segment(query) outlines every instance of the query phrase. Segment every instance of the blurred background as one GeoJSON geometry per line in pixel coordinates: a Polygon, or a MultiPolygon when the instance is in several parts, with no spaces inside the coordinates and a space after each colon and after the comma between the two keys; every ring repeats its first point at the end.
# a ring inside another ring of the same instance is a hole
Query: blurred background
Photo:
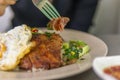
{"type": "Polygon", "coordinates": [[[120,34],[120,0],[100,0],[98,6],[96,13],[96,15],[95,15],[93,20],[94,24],[91,28],[90,31],[90,33],[97,35],[110,34],[120,34]]]}
{"type": "MultiPolygon", "coordinates": [[[[93,25],[91,27],[89,31],[89,33],[96,35],[111,34],[120,34],[120,0],[100,0],[97,8],[96,13],[93,20],[93,25]]],[[[9,6],[6,10],[5,14],[2,16],[0,16],[0,32],[4,32],[10,29],[11,22],[10,22],[12,18],[14,15],[10,7],[9,6]]]]}

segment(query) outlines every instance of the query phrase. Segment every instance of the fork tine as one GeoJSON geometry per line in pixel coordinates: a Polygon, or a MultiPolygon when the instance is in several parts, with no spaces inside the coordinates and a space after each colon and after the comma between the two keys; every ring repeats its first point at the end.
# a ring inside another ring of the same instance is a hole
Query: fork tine
{"type": "MultiPolygon", "coordinates": [[[[51,5],[50,5],[46,3],[45,5],[44,3],[44,5],[41,9],[44,15],[45,14],[48,18],[49,16],[50,21],[51,20],[54,18],[60,17],[58,12],[54,10],[56,9],[54,8],[52,8],[51,5]],[[57,13],[56,14],[56,12],[57,12],[57,13]]],[[[50,2],[50,4],[51,4],[51,3],[50,2]]]]}
{"type": "Polygon", "coordinates": [[[47,0],[32,0],[36,7],[38,7],[45,16],[51,20],[54,18],[60,17],[60,15],[52,4],[47,0]]]}
{"type": "Polygon", "coordinates": [[[60,16],[56,15],[56,12],[52,9],[51,8],[49,5],[45,4],[44,5],[41,9],[41,12],[45,15],[51,20],[54,18],[56,18],[60,16]]]}
{"type": "Polygon", "coordinates": [[[45,11],[43,12],[46,12],[47,16],[48,14],[51,19],[55,17],[54,16],[45,6],[41,9],[45,11]]]}
{"type": "Polygon", "coordinates": [[[59,17],[59,15],[58,17],[53,9],[52,10],[50,6],[46,4],[44,7],[46,7],[49,12],[49,14],[50,12],[54,19],[55,18],[59,17]]]}
{"type": "Polygon", "coordinates": [[[42,10],[43,14],[47,16],[47,18],[48,16],[51,21],[53,18],[58,18],[56,17],[55,17],[53,12],[51,11],[46,7],[45,8],[45,4],[43,8],[42,6],[41,12],[42,10]]]}
{"type": "Polygon", "coordinates": [[[48,1],[46,3],[56,14],[56,15],[60,17],[60,15],[54,6],[48,1]]]}
{"type": "Polygon", "coordinates": [[[43,8],[51,17],[52,18],[56,18],[58,16],[46,5],[45,4],[43,8]]]}
{"type": "Polygon", "coordinates": [[[47,11],[45,10],[42,8],[41,7],[41,12],[48,18],[51,20],[52,20],[51,16],[47,13],[49,12],[45,12],[47,11]]]}

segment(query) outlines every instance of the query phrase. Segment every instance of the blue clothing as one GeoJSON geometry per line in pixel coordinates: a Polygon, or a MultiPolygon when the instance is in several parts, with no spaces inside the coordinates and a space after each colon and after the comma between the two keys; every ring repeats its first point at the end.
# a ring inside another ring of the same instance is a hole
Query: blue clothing
{"type": "MultiPolygon", "coordinates": [[[[70,18],[70,21],[66,27],[87,32],[89,28],[92,24],[92,20],[95,12],[98,1],[99,0],[54,0],[53,3],[53,4],[61,15],[62,16],[66,16],[70,18]]],[[[15,16],[12,21],[13,22],[13,26],[17,26],[22,24],[26,24],[33,27],[45,27],[49,20],[33,5],[32,0],[18,0],[18,1],[15,5],[11,6],[15,14],[15,16]]]]}

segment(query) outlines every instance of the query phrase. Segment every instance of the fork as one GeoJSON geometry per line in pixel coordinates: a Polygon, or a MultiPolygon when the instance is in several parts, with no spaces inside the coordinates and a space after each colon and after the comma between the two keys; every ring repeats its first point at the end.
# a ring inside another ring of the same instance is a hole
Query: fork
{"type": "Polygon", "coordinates": [[[32,0],[33,4],[39,9],[40,9],[40,10],[48,19],[52,20],[52,19],[60,17],[60,15],[54,6],[47,0],[32,0]]]}

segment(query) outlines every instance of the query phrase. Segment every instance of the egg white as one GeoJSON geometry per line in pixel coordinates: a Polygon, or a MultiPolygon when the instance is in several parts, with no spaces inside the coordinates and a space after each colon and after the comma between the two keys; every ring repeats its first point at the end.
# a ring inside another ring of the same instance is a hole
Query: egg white
{"type": "Polygon", "coordinates": [[[0,70],[12,70],[16,68],[20,61],[20,59],[24,57],[31,49],[31,48],[35,46],[35,43],[30,41],[32,37],[32,33],[30,28],[25,25],[20,25],[22,26],[18,26],[11,30],[6,33],[4,33],[0,34],[0,43],[4,44],[6,49],[4,50],[6,51],[1,52],[2,56],[1,54],[2,57],[0,59],[0,70]]]}

